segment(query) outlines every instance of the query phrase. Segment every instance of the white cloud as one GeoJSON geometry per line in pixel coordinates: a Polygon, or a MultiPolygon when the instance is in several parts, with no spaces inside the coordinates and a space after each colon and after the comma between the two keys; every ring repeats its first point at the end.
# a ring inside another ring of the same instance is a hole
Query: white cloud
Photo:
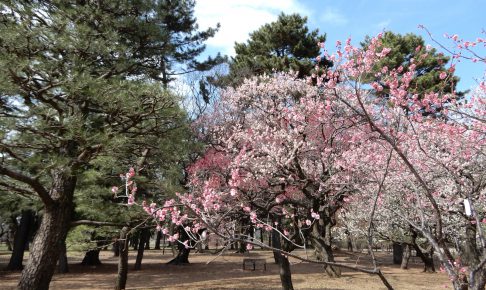
{"type": "Polygon", "coordinates": [[[348,19],[340,12],[336,9],[330,8],[329,7],[325,9],[325,10],[321,15],[321,20],[326,23],[333,25],[340,26],[344,25],[348,23],[348,19]]]}
{"type": "Polygon", "coordinates": [[[299,4],[297,0],[201,0],[196,1],[195,14],[198,23],[201,29],[209,27],[215,27],[218,22],[222,26],[215,36],[206,42],[208,46],[220,51],[224,54],[234,55],[234,51],[233,47],[235,42],[245,42],[248,38],[249,34],[265,24],[276,20],[281,12],[288,13],[298,13],[304,16],[309,16],[311,12],[299,4]]]}
{"type": "Polygon", "coordinates": [[[388,20],[384,20],[376,24],[376,26],[380,31],[388,29],[389,26],[391,22],[391,20],[387,19],[388,20]]]}

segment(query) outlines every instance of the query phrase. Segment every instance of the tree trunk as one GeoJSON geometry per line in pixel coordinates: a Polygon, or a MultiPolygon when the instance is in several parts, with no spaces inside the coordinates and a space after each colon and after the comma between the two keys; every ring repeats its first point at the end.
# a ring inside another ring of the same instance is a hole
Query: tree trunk
{"type": "Polygon", "coordinates": [[[410,245],[406,243],[402,243],[402,254],[403,252],[401,264],[401,269],[408,269],[408,265],[411,254],[411,247],[410,245]]]}
{"type": "Polygon", "coordinates": [[[263,228],[261,228],[259,229],[260,235],[260,239],[261,245],[262,243],[261,249],[263,249],[264,241],[264,235],[263,237],[264,233],[263,228]]]}
{"type": "Polygon", "coordinates": [[[347,232],[346,230],[347,249],[348,251],[353,252],[353,246],[352,242],[351,235],[348,230],[347,232]]]}
{"type": "Polygon", "coordinates": [[[118,257],[120,253],[120,249],[118,239],[115,239],[115,242],[113,243],[112,250],[115,257],[118,257]]]}
{"type": "MultiPolygon", "coordinates": [[[[282,286],[282,289],[287,290],[293,290],[293,285],[291,275],[290,265],[287,257],[282,255],[279,251],[273,251],[275,261],[279,266],[279,273],[282,286]]],[[[272,240],[272,244],[274,248],[278,249],[282,249],[282,247],[279,234],[276,230],[272,230],[271,236],[272,240]]]]}
{"type": "Polygon", "coordinates": [[[417,256],[421,259],[424,264],[424,268],[423,272],[428,272],[433,273],[435,272],[435,268],[433,258],[433,250],[432,246],[429,252],[424,252],[419,246],[416,241],[417,235],[416,231],[412,231],[412,245],[417,254],[417,256]]]}
{"type": "Polygon", "coordinates": [[[140,237],[137,255],[136,260],[134,267],[134,270],[141,270],[141,265],[144,253],[145,247],[144,245],[146,244],[149,239],[150,241],[150,230],[147,228],[143,228],[140,232],[140,237]]]}
{"type": "Polygon", "coordinates": [[[291,275],[290,264],[288,259],[289,258],[285,256],[280,254],[279,261],[279,271],[282,287],[282,289],[287,290],[291,290],[295,289],[293,287],[291,275]]]}
{"type": "Polygon", "coordinates": [[[191,240],[190,239],[185,230],[180,227],[178,229],[179,236],[179,240],[182,242],[176,242],[177,244],[178,252],[177,256],[167,263],[173,265],[188,264],[189,262],[188,258],[190,253],[190,248],[185,246],[185,245],[181,243],[191,240]]]}
{"type": "Polygon", "coordinates": [[[32,246],[30,250],[29,261],[22,272],[18,288],[24,290],[30,289],[43,290],[47,290],[55,270],[61,248],[66,239],[67,233],[70,227],[71,217],[73,210],[72,198],[76,182],[76,176],[68,176],[66,172],[59,171],[54,173],[53,186],[49,194],[53,200],[53,204],[45,207],[41,223],[36,235],[32,246]]]}
{"type": "MultiPolygon", "coordinates": [[[[485,251],[478,248],[476,236],[477,236],[476,230],[476,226],[472,223],[468,222],[466,226],[466,238],[462,246],[461,251],[461,261],[463,265],[468,266],[472,268],[479,264],[481,259],[481,251],[485,251]]],[[[486,265],[483,265],[482,269],[480,269],[473,275],[469,274],[469,288],[473,290],[484,290],[486,285],[486,265]]]]}
{"type": "Polygon", "coordinates": [[[478,251],[476,236],[477,236],[476,230],[476,226],[469,222],[465,225],[466,234],[465,239],[463,243],[461,243],[461,262],[463,265],[470,266],[475,265],[479,263],[480,251],[478,251]]]}
{"type": "Polygon", "coordinates": [[[139,235],[140,234],[136,233],[135,234],[134,233],[130,239],[130,243],[133,248],[133,250],[138,250],[139,239],[139,235]]]}
{"type": "MultiPolygon", "coordinates": [[[[331,226],[330,222],[324,222],[322,218],[318,223],[314,223],[312,227],[312,233],[310,239],[311,244],[314,248],[316,255],[316,259],[320,261],[331,262],[335,262],[332,250],[331,238],[330,229],[331,231],[331,226]]],[[[325,265],[324,268],[328,276],[336,278],[341,276],[341,268],[334,266],[329,266],[325,265]]]]}
{"type": "Polygon", "coordinates": [[[402,244],[397,242],[393,242],[392,246],[393,250],[393,264],[399,265],[402,264],[403,256],[403,248],[402,244]]]}
{"type": "Polygon", "coordinates": [[[120,239],[118,240],[119,246],[120,256],[119,254],[118,269],[117,279],[116,281],[115,290],[120,290],[125,289],[126,285],[128,270],[128,253],[129,249],[128,236],[129,229],[125,225],[122,229],[120,233],[120,239]]]}
{"type": "Polygon", "coordinates": [[[482,290],[486,289],[486,270],[483,265],[483,269],[478,271],[473,277],[470,277],[470,290],[482,290]]]}
{"type": "Polygon", "coordinates": [[[8,265],[6,269],[14,271],[20,270],[24,269],[22,263],[24,255],[28,242],[29,238],[29,234],[34,223],[34,212],[31,210],[22,210],[20,222],[20,225],[18,226],[14,236],[14,242],[13,251],[8,265]]]}
{"type": "Polygon", "coordinates": [[[61,249],[59,257],[58,268],[58,273],[64,274],[69,272],[68,262],[67,255],[66,243],[64,241],[61,246],[61,249]]]}
{"type": "Polygon", "coordinates": [[[160,250],[160,243],[162,238],[162,234],[160,230],[158,231],[157,232],[156,238],[155,245],[154,249],[159,250],[160,250]]]}
{"type": "MultiPolygon", "coordinates": [[[[144,247],[145,250],[150,250],[150,243],[151,237],[151,233],[149,229],[147,229],[147,232],[148,236],[146,236],[144,240],[145,240],[144,247]]],[[[142,240],[142,237],[141,238],[142,240]]]]}
{"type": "Polygon", "coordinates": [[[94,250],[89,250],[86,252],[84,257],[81,263],[81,265],[88,266],[97,266],[102,264],[99,258],[100,249],[92,249],[94,250]]]}
{"type": "Polygon", "coordinates": [[[101,250],[101,247],[104,246],[104,242],[100,242],[100,239],[104,240],[106,238],[100,238],[97,234],[95,230],[91,231],[90,241],[92,242],[96,241],[96,246],[98,246],[94,249],[91,249],[86,252],[84,257],[81,263],[81,265],[88,266],[97,266],[102,264],[99,258],[99,254],[101,250]]]}

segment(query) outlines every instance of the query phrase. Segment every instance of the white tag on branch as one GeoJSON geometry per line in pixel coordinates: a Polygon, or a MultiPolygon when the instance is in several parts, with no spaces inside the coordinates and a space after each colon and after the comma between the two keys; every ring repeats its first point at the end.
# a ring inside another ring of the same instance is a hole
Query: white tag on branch
{"type": "Polygon", "coordinates": [[[466,199],[464,199],[464,203],[465,213],[467,216],[471,216],[471,206],[469,201],[466,197],[466,199]]]}

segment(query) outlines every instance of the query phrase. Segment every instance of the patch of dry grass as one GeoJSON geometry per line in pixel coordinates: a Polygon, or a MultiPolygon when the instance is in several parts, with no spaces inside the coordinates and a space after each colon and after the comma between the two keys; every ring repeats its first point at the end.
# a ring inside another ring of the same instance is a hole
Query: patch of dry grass
{"type": "MultiPolygon", "coordinates": [[[[190,258],[191,264],[182,266],[165,265],[172,257],[170,251],[164,255],[159,251],[146,251],[141,271],[131,271],[136,254],[133,250],[130,254],[130,267],[127,285],[127,289],[274,289],[280,289],[280,282],[277,265],[273,264],[273,257],[271,252],[265,251],[254,251],[250,254],[226,254],[207,264],[211,260],[215,257],[208,253],[202,254],[191,254],[190,258]],[[267,271],[242,271],[242,259],[249,256],[267,259],[267,271]]],[[[348,270],[344,270],[341,278],[330,279],[324,274],[321,265],[306,263],[291,258],[292,279],[295,289],[385,289],[379,278],[375,276],[348,270]]],[[[88,267],[79,265],[83,255],[79,253],[68,253],[71,273],[66,274],[56,274],[51,283],[51,289],[113,289],[117,268],[117,258],[112,256],[111,252],[105,251],[100,254],[103,265],[96,267],[88,267]]],[[[402,270],[397,266],[391,264],[391,254],[379,252],[377,256],[382,270],[389,281],[395,289],[443,289],[445,284],[450,287],[446,274],[438,273],[422,273],[422,268],[418,261],[412,262],[409,270],[402,270]]],[[[345,252],[337,254],[337,260],[341,262],[354,265],[369,266],[369,258],[365,255],[350,254],[345,252]]],[[[20,273],[0,272],[0,289],[15,289],[20,273]]],[[[0,267],[4,268],[8,261],[9,255],[0,255],[0,267]]],[[[298,253],[304,255],[304,251],[298,253]]]]}

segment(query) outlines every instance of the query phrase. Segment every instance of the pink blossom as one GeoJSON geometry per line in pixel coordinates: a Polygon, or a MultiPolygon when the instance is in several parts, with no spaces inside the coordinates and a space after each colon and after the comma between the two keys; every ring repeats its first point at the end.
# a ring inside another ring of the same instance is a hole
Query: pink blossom
{"type": "Polygon", "coordinates": [[[447,77],[447,73],[445,72],[441,72],[439,76],[440,79],[442,80],[446,78],[447,77]]]}
{"type": "Polygon", "coordinates": [[[134,196],[133,194],[129,194],[127,204],[129,205],[133,205],[135,202],[134,196]]]}
{"type": "Polygon", "coordinates": [[[306,219],[305,222],[307,226],[309,226],[313,223],[308,219],[306,219]]]}
{"type": "Polygon", "coordinates": [[[133,167],[132,166],[129,170],[128,174],[127,172],[127,177],[130,178],[135,176],[135,171],[133,167]]]}
{"type": "Polygon", "coordinates": [[[247,243],[246,246],[246,248],[248,251],[253,249],[253,245],[249,243],[247,243]]]}
{"type": "Polygon", "coordinates": [[[189,245],[188,244],[189,240],[187,240],[182,243],[186,249],[189,249],[189,245]]]}
{"type": "Polygon", "coordinates": [[[117,193],[119,189],[118,187],[114,186],[113,186],[111,190],[113,193],[117,193]]]}

